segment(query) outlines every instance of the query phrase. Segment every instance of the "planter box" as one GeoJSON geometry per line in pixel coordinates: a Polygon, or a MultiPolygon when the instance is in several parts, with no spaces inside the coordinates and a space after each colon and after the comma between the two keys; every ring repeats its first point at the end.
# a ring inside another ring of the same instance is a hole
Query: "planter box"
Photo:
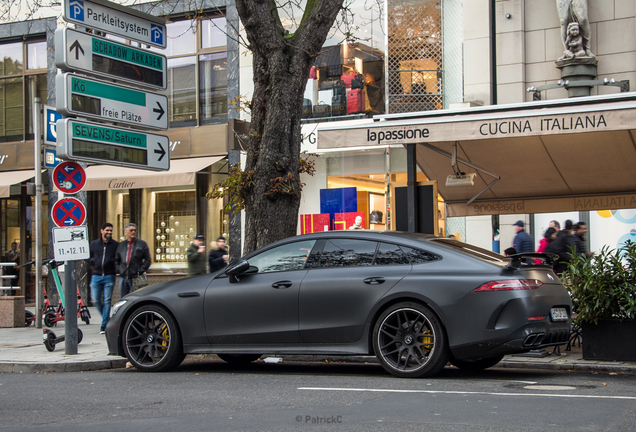
{"type": "Polygon", "coordinates": [[[588,360],[632,361],[636,361],[636,324],[636,320],[630,320],[626,319],[622,321],[616,320],[599,320],[598,324],[593,324],[585,323],[582,325],[583,355],[583,359],[588,360]]]}
{"type": "Polygon", "coordinates": [[[24,327],[25,323],[25,296],[0,296],[0,328],[24,327]]]}

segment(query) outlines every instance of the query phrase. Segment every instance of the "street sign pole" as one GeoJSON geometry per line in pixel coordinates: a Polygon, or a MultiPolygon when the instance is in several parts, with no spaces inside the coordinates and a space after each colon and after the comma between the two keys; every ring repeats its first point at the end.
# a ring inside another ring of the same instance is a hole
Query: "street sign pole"
{"type": "Polygon", "coordinates": [[[43,227],[42,220],[42,190],[43,188],[41,174],[41,130],[40,125],[42,120],[41,116],[36,114],[41,113],[42,105],[39,97],[35,97],[35,102],[34,129],[34,157],[35,177],[34,179],[36,192],[35,199],[35,222],[34,226],[35,248],[35,293],[36,301],[35,324],[36,328],[42,328],[42,315],[41,313],[43,302],[42,267],[42,231],[43,227]]]}

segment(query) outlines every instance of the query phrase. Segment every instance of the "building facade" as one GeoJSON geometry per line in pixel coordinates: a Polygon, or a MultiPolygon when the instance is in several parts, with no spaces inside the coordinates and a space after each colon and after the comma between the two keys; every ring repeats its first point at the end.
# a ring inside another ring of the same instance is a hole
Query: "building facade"
{"type": "MultiPolygon", "coordinates": [[[[91,164],[86,169],[88,181],[84,189],[90,240],[99,237],[99,229],[104,222],[111,222],[115,229],[114,239],[122,241],[125,225],[131,221],[139,226],[139,238],[147,241],[152,254],[151,282],[188,274],[185,252],[195,234],[203,234],[209,241],[229,234],[228,214],[224,213],[222,200],[207,200],[206,193],[227,175],[228,150],[234,146],[233,132],[228,127],[237,117],[230,104],[239,93],[238,42],[231,36],[239,21],[233,4],[204,2],[201,8],[191,11],[179,6],[170,8],[166,50],[150,49],[167,56],[168,88],[163,92],[168,98],[169,129],[164,133],[169,137],[171,164],[168,172],[157,172],[106,165],[91,164]]],[[[0,24],[0,152],[0,239],[3,258],[15,242],[22,263],[35,259],[31,244],[33,198],[26,193],[26,183],[34,177],[34,143],[33,139],[34,97],[38,96],[44,104],[55,107],[55,56],[54,33],[58,27],[56,11],[49,11],[50,18],[0,24]]],[[[52,224],[49,215],[50,207],[62,194],[50,185],[50,171],[43,175],[45,191],[42,220],[44,224],[43,256],[47,257],[47,234],[52,224]]],[[[34,269],[22,268],[17,284],[29,302],[34,300],[34,269]]],[[[148,13],[166,15],[168,6],[146,5],[139,7],[148,13]]],[[[114,36],[106,36],[121,43],[132,43],[114,36]]],[[[54,129],[54,124],[44,123],[45,127],[54,129]]]]}

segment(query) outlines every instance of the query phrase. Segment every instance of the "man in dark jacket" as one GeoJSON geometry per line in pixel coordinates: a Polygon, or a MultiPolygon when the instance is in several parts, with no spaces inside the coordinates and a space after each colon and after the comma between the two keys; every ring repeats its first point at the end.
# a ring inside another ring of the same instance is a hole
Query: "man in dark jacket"
{"type": "Polygon", "coordinates": [[[216,245],[211,245],[211,248],[209,256],[209,267],[210,273],[214,273],[223,268],[227,265],[228,259],[228,253],[226,247],[226,242],[224,237],[219,237],[216,242],[216,245]]]}
{"type": "Polygon", "coordinates": [[[578,222],[574,227],[573,233],[570,237],[568,252],[574,251],[576,255],[586,257],[590,257],[591,253],[587,251],[586,241],[584,237],[588,230],[585,222],[578,222]]]}
{"type": "Polygon", "coordinates": [[[110,317],[111,304],[111,300],[116,277],[115,257],[118,244],[119,243],[112,239],[113,229],[113,225],[107,222],[102,225],[100,238],[91,242],[89,247],[90,253],[90,257],[87,261],[93,268],[90,287],[91,291],[91,297],[94,305],[102,317],[100,332],[103,334],[106,325],[110,317]]]}
{"type": "Polygon", "coordinates": [[[187,249],[186,253],[188,264],[188,276],[194,276],[206,274],[206,258],[204,242],[204,236],[198,233],[192,243],[187,249]]]}
{"type": "Polygon", "coordinates": [[[519,220],[513,225],[517,234],[514,239],[512,247],[519,253],[530,253],[534,252],[533,242],[529,235],[525,231],[525,225],[523,221],[519,220]]]}
{"type": "Polygon", "coordinates": [[[137,226],[133,223],[128,223],[125,229],[126,240],[119,243],[115,259],[117,270],[120,277],[120,282],[119,286],[120,292],[120,299],[132,291],[132,279],[146,272],[151,264],[151,259],[148,246],[146,242],[137,238],[137,226]]]}

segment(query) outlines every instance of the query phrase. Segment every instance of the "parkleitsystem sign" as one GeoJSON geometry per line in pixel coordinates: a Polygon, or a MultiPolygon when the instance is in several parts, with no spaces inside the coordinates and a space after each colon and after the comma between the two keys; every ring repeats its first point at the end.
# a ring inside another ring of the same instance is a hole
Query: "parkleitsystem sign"
{"type": "Polygon", "coordinates": [[[166,28],[164,20],[114,3],[101,0],[63,0],[63,17],[65,21],[92,28],[111,34],[161,48],[166,48],[166,28]]]}

